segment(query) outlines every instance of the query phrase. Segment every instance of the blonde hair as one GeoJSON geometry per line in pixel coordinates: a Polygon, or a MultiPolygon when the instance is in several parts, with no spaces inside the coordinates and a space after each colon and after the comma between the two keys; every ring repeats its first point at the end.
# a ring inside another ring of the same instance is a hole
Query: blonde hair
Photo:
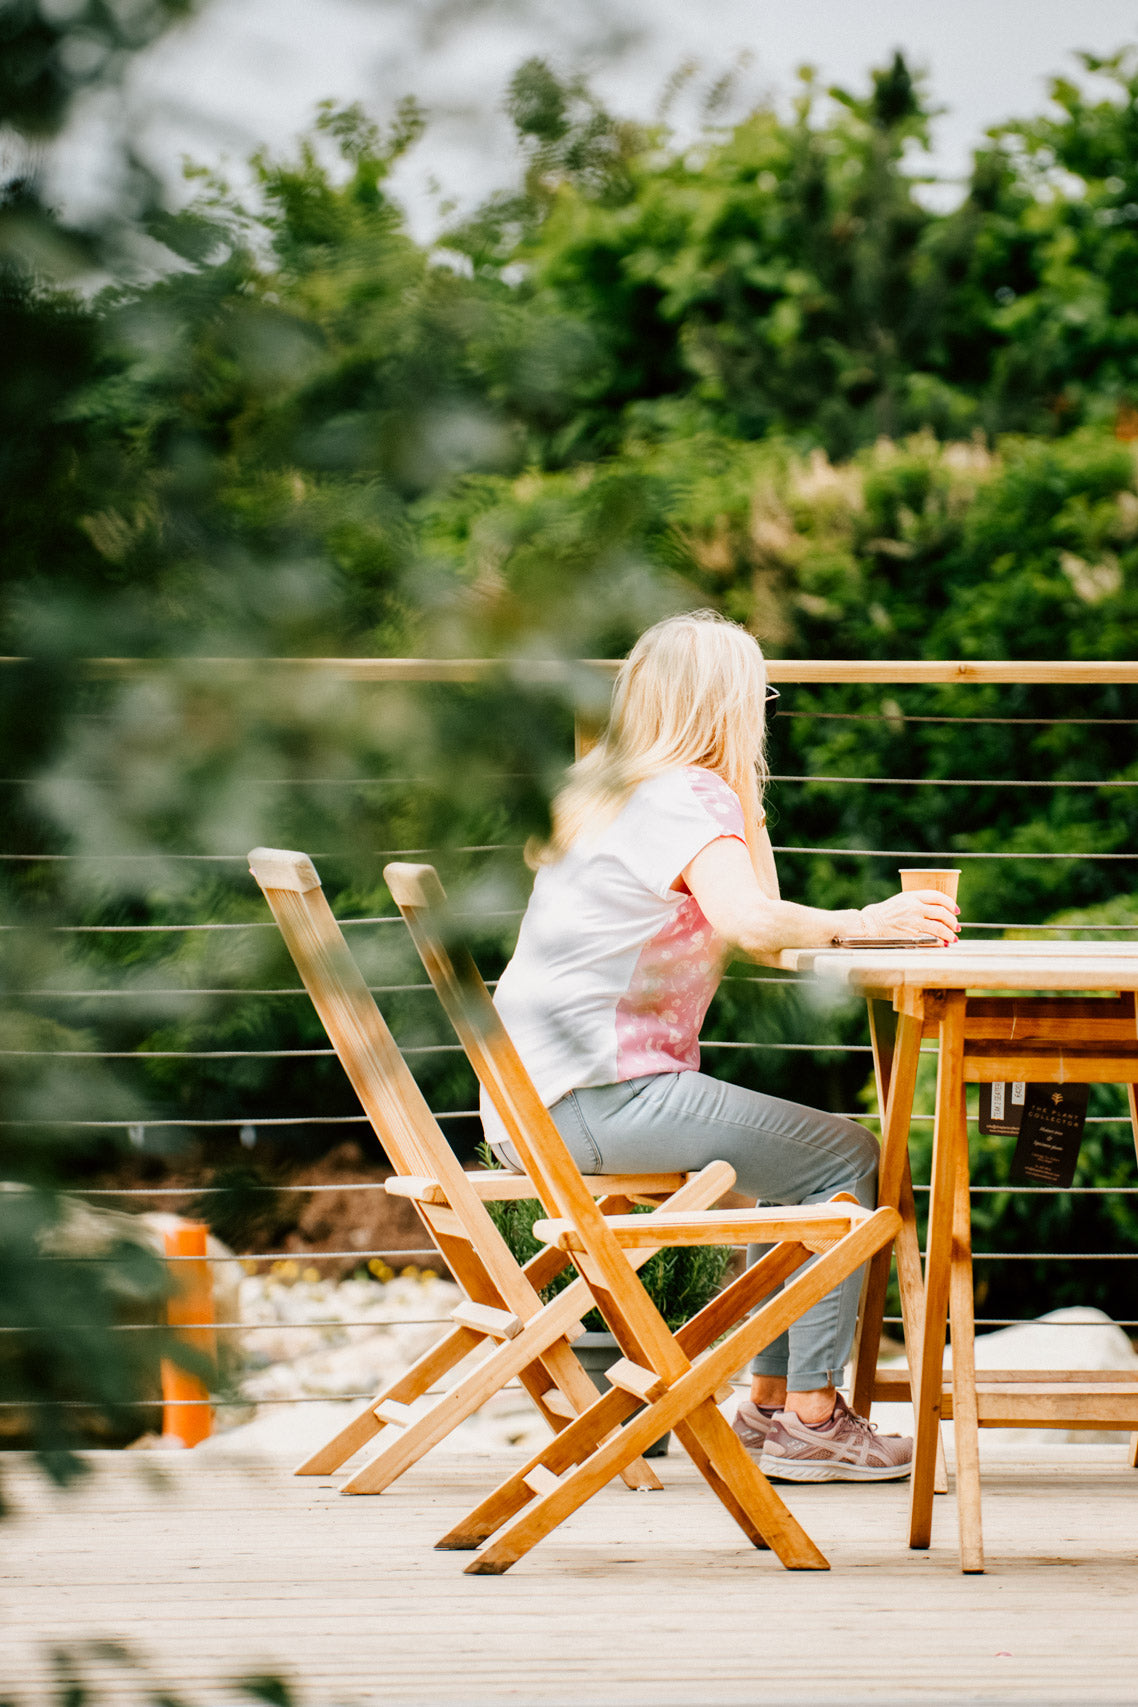
{"type": "Polygon", "coordinates": [[[527,853],[531,864],[550,864],[564,855],[582,832],[601,828],[616,815],[639,783],[670,769],[696,765],[716,773],[741,800],[748,844],[754,860],[761,815],[761,793],[767,779],[764,751],[766,674],[761,648],[748,630],[707,610],[667,618],[645,632],[622,665],[614,686],[609,721],[597,744],[573,766],[552,807],[553,828],[550,842],[527,853]]]}

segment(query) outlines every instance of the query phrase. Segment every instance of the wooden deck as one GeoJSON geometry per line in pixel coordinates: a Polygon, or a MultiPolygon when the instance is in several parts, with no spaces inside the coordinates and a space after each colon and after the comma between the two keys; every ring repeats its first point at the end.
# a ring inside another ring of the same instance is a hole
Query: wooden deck
{"type": "MultiPolygon", "coordinates": [[[[989,1574],[968,1578],[958,1574],[952,1502],[938,1499],[931,1552],[905,1550],[905,1485],[792,1487],[787,1499],[832,1560],[830,1574],[787,1575],[770,1556],[749,1550],[681,1454],[664,1461],[665,1493],[636,1495],[615,1484],[505,1578],[463,1576],[466,1555],[432,1551],[432,1541],[507,1470],[503,1456],[436,1456],[380,1498],[340,1498],[332,1481],[291,1479],[284,1464],[168,1455],[94,1454],[95,1475],[69,1495],[46,1490],[26,1458],[7,1454],[1,1466],[18,1517],[0,1530],[0,1701],[54,1705],[47,1651],[107,1638],[129,1645],[184,1702],[230,1707],[241,1699],[225,1681],[260,1671],[286,1676],[299,1707],[445,1707],[495,1703],[635,1707],[888,1702],[1133,1703],[1138,1671],[1138,1478],[1118,1445],[1056,1447],[1030,1466],[1002,1461],[986,1469],[984,1498],[989,1574]]],[[[111,1707],[144,1700],[143,1686],[109,1661],[83,1662],[111,1707]]]]}

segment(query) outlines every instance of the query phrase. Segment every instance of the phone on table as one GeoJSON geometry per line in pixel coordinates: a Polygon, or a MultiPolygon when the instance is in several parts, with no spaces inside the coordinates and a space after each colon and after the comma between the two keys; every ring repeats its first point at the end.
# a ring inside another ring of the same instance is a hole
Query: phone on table
{"type": "Polygon", "coordinates": [[[873,938],[835,937],[831,940],[831,946],[843,948],[862,949],[911,949],[940,945],[941,939],[931,934],[927,934],[914,938],[873,938]]]}

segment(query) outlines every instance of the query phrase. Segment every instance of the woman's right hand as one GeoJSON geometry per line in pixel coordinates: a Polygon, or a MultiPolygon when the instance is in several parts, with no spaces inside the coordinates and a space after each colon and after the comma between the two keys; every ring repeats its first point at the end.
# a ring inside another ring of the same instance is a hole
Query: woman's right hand
{"type": "Polygon", "coordinates": [[[959,909],[944,893],[933,890],[914,890],[896,894],[881,902],[868,905],[860,910],[866,937],[900,937],[911,938],[934,934],[943,945],[950,945],[957,940],[959,909]]]}

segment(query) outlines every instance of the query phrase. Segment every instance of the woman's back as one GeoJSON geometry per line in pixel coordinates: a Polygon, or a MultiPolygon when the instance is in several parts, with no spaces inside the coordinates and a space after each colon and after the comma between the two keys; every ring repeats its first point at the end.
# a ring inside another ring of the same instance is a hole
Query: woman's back
{"type": "MultiPolygon", "coordinates": [[[[543,1100],[550,1106],[572,1088],[620,1082],[648,1074],[699,1068],[698,1032],[721,975],[724,949],[692,896],[674,887],[685,866],[708,843],[724,836],[745,839],[739,798],[717,775],[694,766],[666,771],[637,785],[617,815],[594,835],[582,835],[561,858],[540,868],[513,957],[499,984],[495,1004],[543,1100]]],[[[486,1126],[496,1125],[484,1108],[486,1126]]]]}

